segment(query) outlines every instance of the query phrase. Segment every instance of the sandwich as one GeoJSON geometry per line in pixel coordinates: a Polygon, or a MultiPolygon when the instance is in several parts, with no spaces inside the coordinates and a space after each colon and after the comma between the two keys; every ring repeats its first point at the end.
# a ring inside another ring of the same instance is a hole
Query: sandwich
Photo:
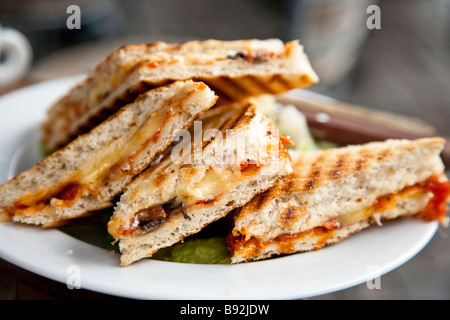
{"type": "Polygon", "coordinates": [[[44,227],[57,227],[73,219],[82,217],[112,206],[112,200],[120,194],[128,183],[154,161],[176,138],[180,131],[191,126],[195,119],[213,106],[217,99],[213,91],[203,83],[189,80],[175,82],[148,91],[142,94],[133,102],[127,105],[89,132],[80,136],[64,147],[56,151],[29,169],[20,173],[0,186],[0,220],[40,225],[44,227]]]}
{"type": "Polygon", "coordinates": [[[207,116],[202,117],[200,128],[191,135],[188,129],[184,138],[171,148],[171,152],[158,163],[149,167],[128,185],[118,201],[113,214],[108,224],[108,232],[118,244],[121,253],[120,266],[126,266],[138,260],[150,257],[161,248],[169,247],[198,232],[213,222],[222,218],[234,209],[245,204],[258,194],[274,186],[277,181],[291,172],[290,157],[285,145],[291,142],[286,137],[280,136],[272,121],[261,114],[253,103],[247,102],[221,108],[221,112],[210,110],[207,116]]]}
{"type": "Polygon", "coordinates": [[[255,197],[248,203],[234,212],[232,227],[227,237],[227,245],[231,254],[231,263],[249,262],[287,254],[317,250],[341,241],[349,236],[374,224],[380,224],[384,221],[404,216],[413,216],[429,221],[438,221],[443,224],[447,224],[447,204],[450,194],[450,185],[444,173],[444,166],[440,157],[445,141],[440,138],[423,138],[416,140],[390,140],[311,152],[292,152],[292,164],[293,172],[271,189],[255,197]]]}
{"type": "Polygon", "coordinates": [[[318,78],[312,69],[302,47],[297,41],[284,43],[276,39],[248,40],[226,41],[212,40],[175,43],[154,42],[149,44],[126,45],[112,52],[96,66],[92,73],[49,108],[46,119],[42,126],[43,137],[42,141],[43,147],[49,154],[63,146],[81,134],[89,131],[123,106],[131,102],[140,94],[151,88],[167,84],[174,81],[190,79],[205,82],[219,97],[217,104],[231,104],[262,93],[276,94],[295,88],[305,87],[317,82],[318,78]]]}

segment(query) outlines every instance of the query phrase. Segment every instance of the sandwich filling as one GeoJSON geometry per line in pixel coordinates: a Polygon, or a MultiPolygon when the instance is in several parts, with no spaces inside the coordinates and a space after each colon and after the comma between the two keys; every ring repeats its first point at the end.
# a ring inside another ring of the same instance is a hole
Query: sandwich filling
{"type": "Polygon", "coordinates": [[[450,198],[450,185],[446,176],[442,174],[432,176],[425,181],[405,188],[398,193],[379,196],[372,206],[366,207],[354,212],[344,213],[339,215],[335,218],[326,222],[322,225],[298,233],[282,234],[270,239],[260,239],[252,235],[246,235],[236,231],[228,233],[227,240],[227,245],[231,253],[243,257],[255,258],[259,256],[265,249],[275,245],[277,254],[287,254],[296,252],[295,244],[301,241],[313,240],[315,246],[310,250],[317,250],[322,248],[327,245],[327,241],[336,235],[338,230],[356,225],[364,221],[371,223],[380,223],[380,218],[382,219],[385,212],[395,209],[397,204],[403,199],[409,199],[421,196],[426,196],[428,200],[424,208],[419,212],[414,212],[415,216],[426,221],[438,221],[446,224],[446,213],[448,209],[447,202],[450,198]]]}

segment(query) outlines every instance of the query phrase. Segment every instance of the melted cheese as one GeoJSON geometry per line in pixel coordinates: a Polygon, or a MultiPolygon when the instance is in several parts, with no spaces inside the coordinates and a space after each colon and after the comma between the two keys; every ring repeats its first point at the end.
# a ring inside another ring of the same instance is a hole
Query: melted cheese
{"type": "Polygon", "coordinates": [[[376,220],[379,220],[380,216],[384,211],[394,209],[396,208],[396,204],[405,199],[417,197],[421,193],[425,190],[419,185],[413,185],[415,186],[408,187],[396,194],[391,194],[379,197],[373,205],[361,209],[350,213],[342,214],[337,217],[338,224],[342,227],[344,227],[358,223],[364,220],[377,214],[376,220]]]}
{"type": "MultiPolygon", "coordinates": [[[[149,118],[145,122],[127,142],[124,147],[118,147],[113,144],[106,146],[103,151],[95,153],[95,158],[87,159],[84,165],[76,172],[65,178],[65,181],[58,185],[42,188],[33,193],[26,194],[16,202],[15,207],[12,211],[16,214],[33,211],[33,212],[42,211],[45,203],[48,203],[44,206],[50,205],[50,199],[57,200],[51,202],[51,206],[58,207],[69,205],[74,199],[67,201],[64,199],[58,201],[58,194],[69,181],[76,181],[76,185],[80,186],[80,189],[87,189],[93,194],[97,194],[103,184],[103,180],[113,167],[128,160],[148,141],[152,139],[164,123],[165,113],[156,112],[149,118]]],[[[81,196],[82,192],[81,190],[73,198],[81,196]]]]}
{"type": "Polygon", "coordinates": [[[108,146],[105,149],[102,154],[98,155],[93,159],[86,162],[86,163],[77,174],[79,182],[84,185],[95,186],[99,184],[104,177],[110,170],[113,166],[133,155],[139,148],[154,137],[163,125],[164,117],[164,113],[159,112],[155,112],[133,136],[127,142],[123,148],[119,148],[108,146]]]}
{"type": "Polygon", "coordinates": [[[337,221],[340,227],[343,227],[355,224],[368,218],[373,215],[373,207],[365,207],[365,208],[349,213],[341,215],[337,217],[337,221]]]}
{"type": "Polygon", "coordinates": [[[216,170],[212,169],[208,170],[200,181],[193,184],[187,184],[178,191],[178,198],[182,200],[187,206],[205,200],[205,201],[214,199],[226,190],[228,185],[237,180],[241,176],[240,171],[236,171],[230,168],[222,170],[216,170]]]}

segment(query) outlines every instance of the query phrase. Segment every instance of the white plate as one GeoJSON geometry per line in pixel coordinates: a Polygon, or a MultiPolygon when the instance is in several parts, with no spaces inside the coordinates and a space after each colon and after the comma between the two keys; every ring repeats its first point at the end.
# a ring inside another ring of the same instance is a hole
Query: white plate
{"type": "MultiPolygon", "coordinates": [[[[433,237],[438,227],[438,223],[427,223],[414,219],[404,219],[387,223],[382,227],[372,227],[330,247],[317,251],[257,262],[235,265],[199,265],[147,260],[140,261],[127,267],[119,267],[119,255],[105,249],[84,237],[74,237],[58,229],[44,230],[38,227],[8,223],[0,224],[0,256],[13,264],[48,278],[71,285],[79,284],[85,289],[117,296],[140,299],[300,299],[328,293],[358,285],[391,271],[415,256],[433,237]]],[[[41,83],[11,93],[0,98],[0,184],[20,171],[29,167],[39,159],[39,126],[49,105],[81,78],[77,76],[41,83]]],[[[306,92],[312,100],[317,95],[306,92]]]]}

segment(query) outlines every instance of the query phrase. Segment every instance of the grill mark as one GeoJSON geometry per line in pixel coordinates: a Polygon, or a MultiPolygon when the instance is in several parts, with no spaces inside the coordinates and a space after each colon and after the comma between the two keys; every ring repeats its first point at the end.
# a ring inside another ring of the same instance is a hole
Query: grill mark
{"type": "Polygon", "coordinates": [[[308,190],[312,190],[315,187],[316,181],[315,179],[310,179],[304,187],[304,189],[308,190]]]}
{"type": "Polygon", "coordinates": [[[230,97],[232,101],[238,101],[243,97],[250,96],[251,94],[252,93],[242,86],[236,81],[230,78],[225,76],[222,76],[218,78],[217,79],[220,87],[225,88],[229,88],[232,90],[232,94],[228,93],[228,97],[230,97]]]}
{"type": "Polygon", "coordinates": [[[362,148],[364,149],[359,150],[359,154],[362,158],[367,159],[373,158],[373,150],[366,149],[362,148]]]}
{"type": "Polygon", "coordinates": [[[290,83],[279,74],[275,74],[269,79],[269,83],[276,82],[280,84],[286,89],[291,89],[292,87],[290,83]]]}
{"type": "Polygon", "coordinates": [[[155,174],[154,183],[155,187],[159,187],[165,180],[165,178],[167,175],[165,168],[155,174]]]}
{"type": "Polygon", "coordinates": [[[158,187],[162,184],[161,183],[165,181],[165,177],[170,173],[167,172],[169,167],[172,163],[171,161],[167,161],[162,167],[155,166],[151,166],[146,169],[145,170],[143,174],[146,178],[152,175],[155,177],[152,181],[154,182],[154,186],[158,187]],[[155,170],[159,170],[156,173],[155,170]]]}
{"type": "Polygon", "coordinates": [[[310,180],[308,184],[310,187],[315,186],[317,181],[321,174],[321,169],[319,168],[317,168],[313,170],[309,177],[310,177],[310,180]]]}
{"type": "Polygon", "coordinates": [[[288,179],[286,183],[284,185],[283,183],[282,192],[286,192],[287,193],[291,191],[289,190],[292,190],[295,185],[294,180],[292,179],[288,179]]]}
{"type": "Polygon", "coordinates": [[[307,180],[303,187],[304,189],[309,190],[310,190],[314,189],[317,183],[321,173],[321,163],[323,159],[324,161],[325,154],[321,154],[312,165],[310,171],[307,176],[308,176],[307,180]]]}
{"type": "Polygon", "coordinates": [[[338,159],[336,163],[331,172],[331,177],[335,179],[336,178],[340,176],[343,172],[343,168],[342,168],[345,163],[345,155],[343,154],[341,154],[338,159]]]}
{"type": "Polygon", "coordinates": [[[366,162],[367,161],[363,158],[359,158],[356,162],[356,170],[360,170],[364,165],[366,162]]]}
{"type": "Polygon", "coordinates": [[[284,219],[287,220],[291,220],[294,215],[295,211],[295,207],[289,207],[285,212],[284,219]]]}
{"type": "Polygon", "coordinates": [[[262,82],[259,78],[252,76],[249,75],[244,78],[247,79],[255,86],[259,88],[256,93],[264,92],[274,94],[278,93],[272,87],[268,85],[263,81],[262,82]]]}
{"type": "Polygon", "coordinates": [[[270,189],[258,195],[255,200],[255,209],[257,210],[261,209],[266,202],[269,198],[270,194],[270,189]]]}
{"type": "Polygon", "coordinates": [[[391,153],[390,149],[388,147],[387,149],[383,149],[383,150],[379,152],[377,156],[378,160],[382,160],[387,158],[391,153]]]}
{"type": "MultiPolygon", "coordinates": [[[[275,94],[284,90],[278,90],[270,83],[274,82],[279,83],[284,89],[291,89],[292,85],[280,75],[278,74],[271,77],[267,82],[253,76],[244,76],[241,78],[252,82],[251,91],[244,86],[239,84],[239,79],[235,80],[225,76],[222,76],[215,79],[205,80],[202,79],[218,96],[230,102],[236,101],[243,97],[261,93],[268,93],[275,94]],[[225,88],[227,87],[232,88],[232,93],[228,92],[220,88],[225,88]]],[[[222,105],[226,101],[221,101],[222,105]]]]}
{"type": "Polygon", "coordinates": [[[243,107],[243,112],[241,115],[233,125],[233,127],[237,126],[239,124],[249,124],[251,121],[256,115],[256,110],[255,106],[248,104],[244,109],[243,107]]]}
{"type": "Polygon", "coordinates": [[[287,209],[280,212],[280,216],[278,220],[284,225],[291,227],[295,225],[295,223],[301,220],[307,214],[307,210],[305,206],[297,206],[293,205],[295,206],[289,206],[287,209]]]}

